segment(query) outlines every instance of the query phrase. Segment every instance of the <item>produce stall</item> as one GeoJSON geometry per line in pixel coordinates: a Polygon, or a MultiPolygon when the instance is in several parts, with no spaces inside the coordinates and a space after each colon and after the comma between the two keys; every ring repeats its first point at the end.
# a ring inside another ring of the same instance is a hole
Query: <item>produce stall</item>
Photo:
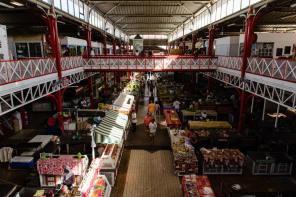
{"type": "Polygon", "coordinates": [[[88,169],[88,170],[80,184],[78,190],[80,193],[82,197],[109,197],[111,193],[111,187],[106,177],[105,176],[100,174],[100,171],[103,164],[103,160],[99,158],[96,158],[92,160],[91,164],[88,169]]]}
{"type": "Polygon", "coordinates": [[[246,163],[246,167],[250,170],[253,175],[289,175],[292,173],[292,169],[294,160],[291,157],[284,153],[278,152],[253,151],[249,151],[248,153],[247,151],[246,163]]]}
{"type": "Polygon", "coordinates": [[[213,190],[211,186],[207,176],[186,175],[185,175],[182,179],[182,184],[183,192],[185,197],[215,197],[214,191],[213,190]]]}
{"type": "Polygon", "coordinates": [[[188,120],[188,117],[193,117],[193,120],[196,120],[196,117],[201,117],[201,113],[204,112],[206,112],[208,118],[209,117],[214,117],[216,121],[217,119],[217,112],[214,110],[195,110],[193,111],[181,110],[183,117],[183,121],[188,120]]]}
{"type": "Polygon", "coordinates": [[[134,100],[134,96],[122,93],[118,96],[118,97],[113,104],[113,110],[114,110],[121,113],[125,114],[129,114],[131,111],[133,104],[134,100]]]}
{"type": "Polygon", "coordinates": [[[231,124],[226,121],[207,121],[209,122],[205,121],[188,121],[189,128],[192,129],[221,129],[232,128],[231,124]]]}
{"type": "Polygon", "coordinates": [[[40,184],[41,187],[48,187],[57,186],[57,185],[62,183],[62,175],[64,170],[66,166],[69,166],[71,170],[74,174],[76,178],[76,185],[79,185],[87,169],[89,161],[87,155],[82,155],[80,159],[79,157],[75,155],[58,155],[46,154],[44,155],[48,157],[45,160],[40,154],[40,158],[37,162],[37,169],[39,174],[40,184]]]}
{"type": "Polygon", "coordinates": [[[182,124],[177,113],[174,109],[164,109],[163,112],[166,121],[167,127],[181,127],[182,125],[182,124]]]}
{"type": "Polygon", "coordinates": [[[173,152],[174,158],[174,164],[176,171],[176,173],[180,176],[186,174],[194,174],[198,173],[198,161],[194,151],[194,147],[191,145],[190,141],[185,135],[185,131],[183,130],[179,130],[176,128],[171,128],[169,129],[168,129],[171,142],[171,147],[173,152]]]}
{"type": "Polygon", "coordinates": [[[124,138],[124,134],[129,124],[128,116],[115,111],[111,111],[106,114],[106,116],[98,127],[94,129],[95,137],[95,142],[98,144],[105,144],[105,148],[101,158],[103,159],[103,165],[100,173],[105,175],[112,186],[114,186],[122,155],[124,146],[123,147],[124,138]]]}
{"type": "Polygon", "coordinates": [[[242,174],[242,171],[245,164],[245,156],[237,149],[209,149],[201,148],[200,150],[203,157],[203,174],[242,174]]]}

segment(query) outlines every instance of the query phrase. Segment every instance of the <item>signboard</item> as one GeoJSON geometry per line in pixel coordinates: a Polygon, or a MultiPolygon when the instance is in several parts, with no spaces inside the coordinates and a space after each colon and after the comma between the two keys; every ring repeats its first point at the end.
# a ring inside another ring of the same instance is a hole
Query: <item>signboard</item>
{"type": "Polygon", "coordinates": [[[79,87],[75,89],[75,91],[76,95],[77,95],[82,92],[84,87],[83,86],[79,86],[79,87]]]}
{"type": "Polygon", "coordinates": [[[70,82],[68,76],[67,77],[63,77],[62,80],[63,86],[68,86],[70,82]]]}

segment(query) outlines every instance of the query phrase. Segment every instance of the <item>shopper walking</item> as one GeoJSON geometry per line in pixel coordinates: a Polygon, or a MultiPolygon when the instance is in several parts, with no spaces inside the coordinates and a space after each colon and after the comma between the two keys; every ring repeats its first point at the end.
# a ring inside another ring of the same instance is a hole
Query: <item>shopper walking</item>
{"type": "Polygon", "coordinates": [[[135,136],[136,130],[137,116],[135,110],[133,110],[132,115],[132,122],[133,132],[135,136]]]}
{"type": "Polygon", "coordinates": [[[156,116],[158,116],[159,118],[160,112],[159,114],[160,110],[160,104],[159,106],[158,101],[156,101],[155,104],[156,116]]]}
{"type": "Polygon", "coordinates": [[[175,100],[173,104],[173,106],[174,106],[177,113],[179,112],[180,106],[180,102],[177,100],[175,100]]]}
{"type": "Polygon", "coordinates": [[[144,117],[144,122],[146,126],[146,133],[148,136],[149,132],[149,125],[152,120],[152,119],[149,114],[148,112],[145,118],[144,117]]]}
{"type": "Polygon", "coordinates": [[[150,116],[154,116],[155,109],[155,105],[151,100],[150,103],[148,106],[148,112],[150,116]]]}
{"type": "Polygon", "coordinates": [[[154,140],[156,132],[157,127],[157,123],[155,123],[155,119],[153,118],[149,125],[150,133],[151,141],[154,142],[154,140]]]}

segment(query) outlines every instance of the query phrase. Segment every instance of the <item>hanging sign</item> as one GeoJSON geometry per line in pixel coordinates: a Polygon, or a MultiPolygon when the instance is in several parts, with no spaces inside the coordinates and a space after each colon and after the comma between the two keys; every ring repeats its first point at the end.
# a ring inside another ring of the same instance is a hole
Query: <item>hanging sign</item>
{"type": "Polygon", "coordinates": [[[82,92],[84,87],[83,86],[79,86],[79,87],[75,89],[75,91],[76,95],[77,95],[82,92]]]}

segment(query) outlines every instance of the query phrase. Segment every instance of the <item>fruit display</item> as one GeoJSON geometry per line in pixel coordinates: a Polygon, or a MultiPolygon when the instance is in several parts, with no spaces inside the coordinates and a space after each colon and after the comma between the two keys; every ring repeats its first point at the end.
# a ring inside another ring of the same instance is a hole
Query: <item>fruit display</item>
{"type": "Polygon", "coordinates": [[[103,197],[105,195],[106,187],[106,180],[103,178],[98,178],[95,182],[93,187],[91,191],[90,192],[90,196],[93,197],[103,197]]]}
{"type": "Polygon", "coordinates": [[[215,197],[215,195],[213,191],[207,176],[186,175],[185,175],[182,179],[182,185],[185,197],[215,197]]]}
{"type": "Polygon", "coordinates": [[[166,121],[167,127],[178,127],[182,126],[182,124],[177,113],[174,109],[164,109],[163,111],[166,121]]]}

